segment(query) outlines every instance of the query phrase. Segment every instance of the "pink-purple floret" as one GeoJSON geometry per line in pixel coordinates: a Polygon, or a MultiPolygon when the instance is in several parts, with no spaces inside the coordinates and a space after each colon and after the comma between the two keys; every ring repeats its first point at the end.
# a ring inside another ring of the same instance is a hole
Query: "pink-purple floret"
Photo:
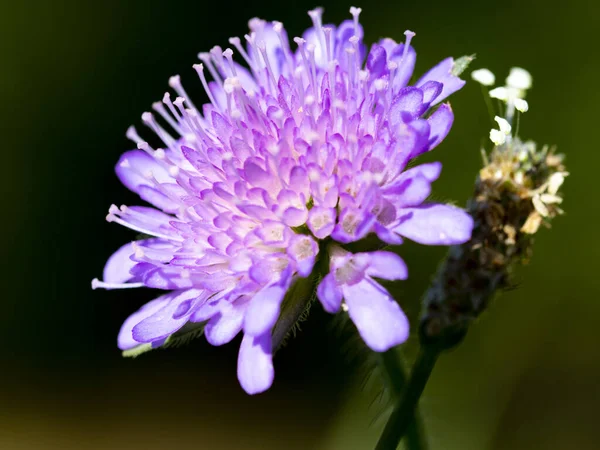
{"type": "Polygon", "coordinates": [[[417,55],[409,43],[415,33],[407,32],[405,45],[386,38],[372,46],[366,60],[358,9],[352,8],[353,19],[336,26],[321,24],[321,9],[309,12],[314,26],[296,39],[297,49],[293,52],[281,23],[252,19],[245,49],[235,37],[229,41],[245,61],[248,69],[232,60],[232,52],[217,47],[200,57],[204,64],[194,66],[211,101],[197,110],[176,76],[169,83],[179,96],[172,102],[168,94],[153,106],[164,126],[149,112],[142,116],[144,122],[160,139],[162,148],[154,149],[131,128],[127,133],[139,149],[125,152],[115,168],[120,181],[153,207],[111,207],[107,219],[153,237],[126,244],[107,261],[103,281],[94,280],[94,286],[108,288],[149,287],[168,291],[127,318],[119,334],[118,345],[124,351],[146,343],[157,347],[188,322],[206,322],[205,336],[212,345],[223,345],[243,331],[238,363],[238,379],[250,395],[270,388],[274,377],[271,335],[287,290],[299,279],[310,275],[319,257],[325,257],[330,270],[319,283],[316,295],[327,312],[346,310],[368,347],[381,352],[407,340],[410,325],[398,304],[375,279],[398,280],[407,278],[407,266],[395,252],[379,251],[352,254],[342,246],[375,234],[386,243],[398,245],[404,237],[426,245],[452,245],[470,240],[472,220],[463,210],[450,205],[424,203],[441,171],[441,163],[426,163],[404,170],[413,158],[436,147],[448,134],[454,118],[449,103],[436,106],[465,83],[452,73],[453,58],[445,59],[409,87],[417,55]],[[208,69],[214,80],[207,83],[203,69],[208,69]]]}

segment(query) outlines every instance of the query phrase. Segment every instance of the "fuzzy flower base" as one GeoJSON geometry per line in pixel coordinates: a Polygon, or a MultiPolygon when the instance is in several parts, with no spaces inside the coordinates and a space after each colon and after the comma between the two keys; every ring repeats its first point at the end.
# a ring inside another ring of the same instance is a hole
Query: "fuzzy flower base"
{"type": "Polygon", "coordinates": [[[308,12],[314,25],[294,41],[296,49],[292,51],[282,23],[251,19],[245,47],[237,37],[229,40],[248,67],[235,63],[232,50],[218,47],[198,56],[203,63],[194,66],[210,102],[197,109],[176,75],[168,82],[178,95],[173,102],[169,94],[153,106],[159,118],[146,111],[141,120],[160,138],[162,148],[153,148],[131,127],[127,134],[139,148],[123,154],[115,169],[122,183],[152,206],[111,207],[107,220],[153,237],[126,244],[107,261],[103,281],[94,280],[93,286],[111,289],[143,286],[168,291],[126,319],[118,338],[119,347],[125,351],[140,345],[162,346],[168,338],[190,322],[205,323],[205,336],[212,345],[223,345],[243,331],[238,363],[238,378],[245,391],[252,394],[267,390],[273,382],[272,331],[278,320],[281,304],[289,288],[318,268],[329,267],[317,289],[318,298],[328,313],[346,309],[368,347],[381,352],[406,340],[410,326],[398,304],[375,279],[399,280],[408,277],[403,259],[391,252],[381,251],[353,254],[343,247],[373,234],[386,244],[402,244],[402,236],[426,245],[453,245],[469,240],[473,224],[471,217],[459,208],[440,204],[423,204],[441,170],[441,163],[421,164],[405,170],[411,160],[441,143],[451,128],[454,112],[443,101],[465,83],[455,75],[455,62],[449,57],[422,76],[414,86],[408,86],[417,56],[410,43],[414,33],[407,31],[405,44],[383,39],[366,54],[358,8],[351,8],[352,19],[335,26],[322,24],[321,8],[308,12]],[[206,81],[205,70],[211,74],[213,81],[206,81]]]}

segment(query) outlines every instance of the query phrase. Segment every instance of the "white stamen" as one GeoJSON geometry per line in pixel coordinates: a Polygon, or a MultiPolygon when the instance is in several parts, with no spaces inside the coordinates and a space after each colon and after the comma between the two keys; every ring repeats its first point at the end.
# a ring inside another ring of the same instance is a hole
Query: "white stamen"
{"type": "Polygon", "coordinates": [[[563,183],[565,178],[564,177],[563,173],[554,173],[550,178],[548,182],[548,186],[547,190],[549,194],[555,195],[556,194],[563,183]]]}
{"type": "Polygon", "coordinates": [[[189,96],[186,92],[181,83],[180,76],[176,75],[169,78],[169,86],[173,88],[177,93],[180,96],[186,98],[189,105],[193,108],[195,108],[195,107],[191,101],[189,96]]]}
{"type": "Polygon", "coordinates": [[[351,6],[349,12],[350,10],[350,14],[353,16],[354,24],[354,31],[355,35],[358,35],[359,25],[359,16],[363,9],[351,6]]]}
{"type": "Polygon", "coordinates": [[[498,116],[495,116],[494,120],[498,123],[501,133],[502,131],[505,135],[509,135],[511,132],[512,127],[511,126],[509,122],[505,119],[498,116]]]}
{"type": "Polygon", "coordinates": [[[203,64],[194,64],[193,67],[196,71],[198,75],[210,101],[215,108],[215,109],[220,110],[217,103],[214,98],[211,91],[210,90],[205,77],[204,72],[204,68],[203,64]]]}
{"type": "Polygon", "coordinates": [[[505,87],[497,87],[488,92],[491,98],[495,98],[504,101],[508,101],[509,97],[509,92],[507,88],[505,87]]]}
{"type": "Polygon", "coordinates": [[[257,46],[262,56],[265,63],[269,79],[272,83],[274,89],[277,90],[277,82],[271,67],[270,61],[267,54],[266,50],[266,46],[263,40],[257,44],[257,46]]]}
{"type": "Polygon", "coordinates": [[[101,281],[94,277],[91,284],[93,290],[100,288],[107,289],[118,289],[137,288],[142,287],[145,285],[142,283],[109,283],[101,281]]]}
{"type": "Polygon", "coordinates": [[[138,144],[144,140],[138,135],[136,128],[132,125],[127,129],[126,133],[126,137],[136,144],[138,144]]]}
{"type": "Polygon", "coordinates": [[[542,201],[539,195],[540,194],[536,195],[532,198],[532,202],[536,210],[541,216],[546,217],[549,215],[549,211],[545,204],[542,201]]]}
{"type": "Polygon", "coordinates": [[[248,65],[254,72],[255,68],[250,59],[248,55],[241,45],[241,41],[240,41],[239,37],[232,37],[230,38],[229,39],[229,43],[232,44],[241,55],[248,65]]]}
{"type": "Polygon", "coordinates": [[[375,89],[378,91],[382,91],[388,88],[388,82],[385,80],[381,78],[378,79],[373,82],[375,89]]]}
{"type": "Polygon", "coordinates": [[[528,102],[523,99],[517,98],[515,99],[514,100],[514,105],[515,107],[518,111],[523,113],[528,111],[528,102]]]}
{"type": "Polygon", "coordinates": [[[213,66],[212,59],[210,54],[205,52],[202,52],[197,55],[200,60],[205,64],[214,81],[218,83],[220,85],[222,85],[222,79],[213,66]]]}
{"type": "Polygon", "coordinates": [[[498,146],[504,144],[506,140],[506,134],[496,129],[491,129],[489,135],[490,139],[494,144],[498,146]]]}
{"type": "Polygon", "coordinates": [[[560,197],[555,195],[549,194],[542,194],[541,193],[540,198],[543,203],[547,205],[550,204],[558,204],[562,203],[563,199],[560,197]]]}
{"type": "Polygon", "coordinates": [[[152,107],[178,134],[183,135],[184,133],[179,125],[168,113],[164,106],[162,102],[153,102],[152,107]]]}
{"type": "Polygon", "coordinates": [[[506,80],[507,86],[513,88],[522,90],[526,90],[532,87],[532,78],[529,72],[522,68],[517,67],[513,67],[510,71],[509,75],[506,80]]]}
{"type": "Polygon", "coordinates": [[[490,70],[483,68],[473,71],[471,74],[472,79],[477,82],[485,86],[491,86],[495,84],[495,76],[490,70]]]}
{"type": "Polygon", "coordinates": [[[405,59],[407,54],[410,47],[410,44],[413,37],[416,36],[416,33],[412,31],[408,30],[407,30],[403,33],[406,37],[402,56],[401,61],[402,63],[405,59]]]}
{"type": "Polygon", "coordinates": [[[236,70],[232,59],[233,51],[229,48],[227,48],[223,53],[223,55],[227,60],[230,67],[231,73],[233,77],[237,76],[236,70]]]}

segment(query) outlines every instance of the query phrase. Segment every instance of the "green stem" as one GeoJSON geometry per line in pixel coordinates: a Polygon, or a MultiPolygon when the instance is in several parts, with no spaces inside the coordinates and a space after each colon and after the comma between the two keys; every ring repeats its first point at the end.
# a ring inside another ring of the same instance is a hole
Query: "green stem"
{"type": "Polygon", "coordinates": [[[414,416],[418,403],[433,369],[440,350],[432,346],[421,347],[420,352],[414,365],[408,382],[404,386],[401,396],[388,420],[383,432],[376,447],[376,450],[396,450],[400,441],[407,433],[411,425],[415,423],[414,416]]]}
{"type": "MultiPolygon", "coordinates": [[[[408,379],[403,356],[398,347],[392,349],[380,354],[380,363],[386,375],[388,383],[392,392],[392,396],[395,401],[399,401],[402,397],[408,379]]],[[[413,419],[407,429],[405,445],[407,450],[427,450],[428,446],[424,432],[423,421],[417,405],[413,414],[413,419]]]]}

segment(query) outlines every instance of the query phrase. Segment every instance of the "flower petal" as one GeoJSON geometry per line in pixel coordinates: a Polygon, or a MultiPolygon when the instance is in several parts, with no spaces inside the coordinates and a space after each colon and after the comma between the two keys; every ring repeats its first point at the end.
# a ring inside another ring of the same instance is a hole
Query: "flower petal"
{"type": "Polygon", "coordinates": [[[370,260],[368,268],[366,271],[367,275],[388,280],[403,280],[408,278],[408,270],[406,264],[400,256],[392,252],[384,251],[376,251],[374,252],[367,253],[370,260]]]}
{"type": "Polygon", "coordinates": [[[423,175],[416,173],[414,177],[408,178],[404,177],[397,182],[390,186],[384,191],[387,198],[398,208],[420,205],[431,194],[431,187],[430,183],[423,175]]]}
{"type": "Polygon", "coordinates": [[[411,118],[419,117],[423,111],[423,92],[421,89],[410,86],[401,89],[399,93],[394,98],[389,112],[390,122],[394,125],[402,122],[406,122],[411,118]]]}
{"type": "Polygon", "coordinates": [[[184,291],[176,291],[164,297],[169,297],[169,302],[162,308],[156,311],[152,314],[133,327],[133,338],[139,342],[151,342],[168,336],[178,330],[187,323],[197,304],[207,299],[202,295],[203,291],[195,289],[189,289],[184,291]]]}
{"type": "Polygon", "coordinates": [[[265,391],[272,385],[274,377],[274,370],[272,362],[272,345],[270,331],[259,336],[245,335],[242,341],[238,357],[238,379],[243,389],[249,394],[257,394],[265,391]]]}
{"type": "Polygon", "coordinates": [[[438,104],[450,95],[463,87],[466,82],[458,77],[452,74],[452,70],[454,66],[454,59],[450,57],[445,59],[431,69],[425,74],[421,78],[415,86],[420,87],[431,80],[443,83],[443,88],[441,94],[432,102],[431,106],[438,104]]]}
{"type": "Polygon", "coordinates": [[[340,286],[337,285],[333,273],[329,273],[320,282],[317,289],[317,296],[326,312],[333,313],[338,312],[341,306],[342,296],[342,292],[340,286]]]}
{"type": "Polygon", "coordinates": [[[466,242],[470,239],[473,226],[473,220],[470,215],[460,208],[449,205],[437,204],[431,204],[418,207],[408,208],[404,208],[399,211],[399,222],[395,225],[390,227],[395,232],[416,242],[427,245],[449,245],[460,244],[466,242]]]}
{"type": "Polygon", "coordinates": [[[218,314],[211,318],[204,328],[204,332],[207,340],[211,345],[218,346],[228,343],[241,331],[245,312],[247,307],[248,303],[243,301],[241,303],[239,300],[234,304],[229,304],[220,310],[218,314]]]}
{"type": "Polygon", "coordinates": [[[275,324],[279,316],[281,303],[289,286],[288,280],[281,280],[277,282],[267,286],[261,290],[251,299],[250,304],[244,318],[244,332],[250,335],[257,336],[270,331],[275,324]]]}
{"type": "Polygon", "coordinates": [[[440,162],[432,162],[418,165],[411,168],[405,171],[398,177],[398,181],[401,181],[405,179],[410,178],[418,174],[423,176],[430,182],[436,181],[441,173],[442,165],[440,162]]]}
{"type": "Polygon", "coordinates": [[[173,294],[169,293],[153,300],[144,305],[137,311],[129,316],[122,325],[118,335],[117,343],[119,348],[122,350],[127,350],[135,347],[143,343],[133,338],[132,329],[138,324],[162,309],[171,301],[172,295],[173,294]]]}
{"type": "Polygon", "coordinates": [[[130,275],[130,271],[137,263],[130,258],[135,252],[132,246],[132,243],[128,243],[119,248],[117,251],[110,256],[105,265],[103,273],[103,281],[109,283],[124,283],[132,279],[134,275],[130,275]]]}
{"type": "Polygon", "coordinates": [[[381,286],[370,280],[365,280],[352,286],[345,285],[343,288],[345,301],[348,307],[348,313],[366,344],[373,350],[379,352],[385,351],[407,340],[409,333],[409,324],[408,320],[398,304],[381,286]]]}
{"type": "Polygon", "coordinates": [[[454,119],[454,115],[452,109],[448,103],[442,105],[427,119],[430,125],[430,137],[428,150],[431,150],[441,143],[447,136],[452,126],[454,119]]]}
{"type": "Polygon", "coordinates": [[[115,172],[122,183],[133,192],[138,193],[140,186],[148,186],[152,187],[153,183],[146,176],[151,175],[160,183],[164,183],[168,182],[172,183],[176,182],[169,174],[167,170],[163,167],[151,156],[147,153],[141,150],[131,150],[123,154],[115,167],[115,172]]]}

